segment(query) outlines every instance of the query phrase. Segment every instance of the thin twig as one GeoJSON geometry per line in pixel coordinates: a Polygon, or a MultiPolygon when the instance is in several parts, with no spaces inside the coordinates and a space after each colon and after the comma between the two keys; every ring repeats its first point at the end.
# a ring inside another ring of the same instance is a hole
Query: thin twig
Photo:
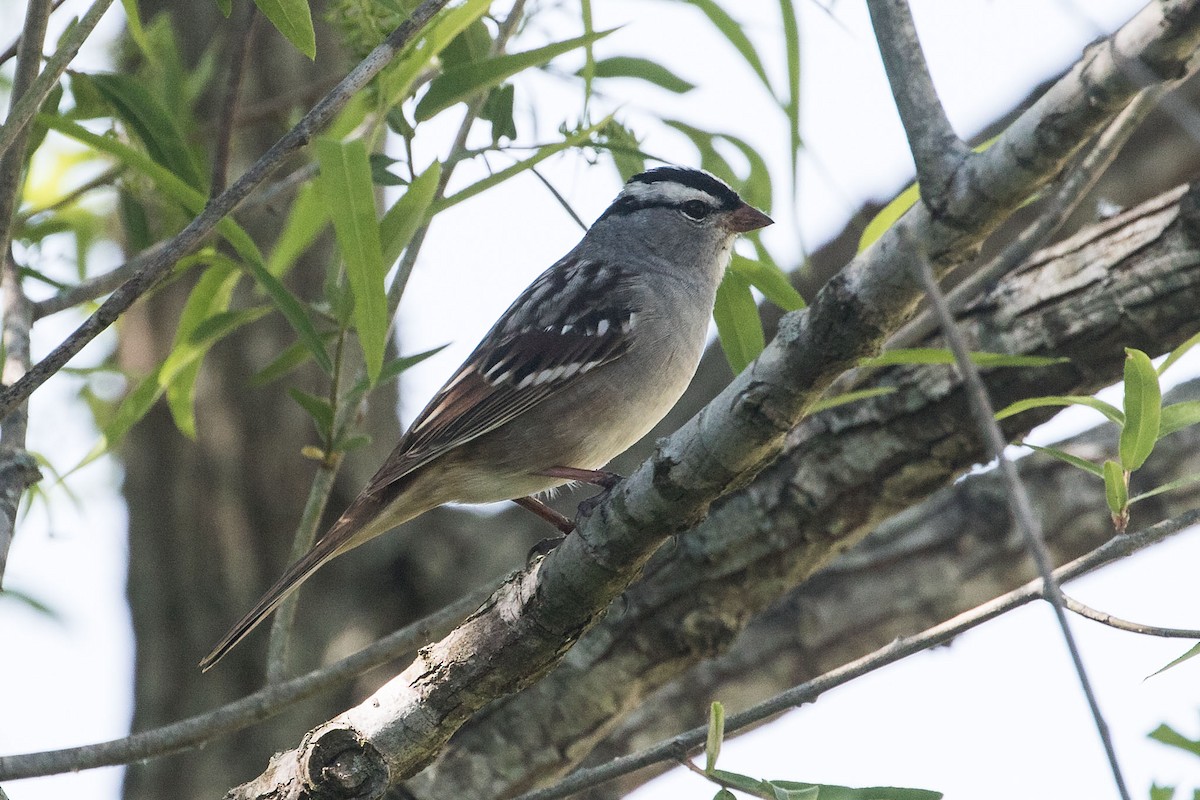
{"type": "Polygon", "coordinates": [[[867,4],[881,57],[914,160],[924,202],[932,209],[942,206],[940,198],[956,171],[972,155],[972,151],[955,133],[937,94],[923,52],[907,0],[868,0],[867,4]]]}
{"type": "Polygon", "coordinates": [[[143,267],[104,302],[101,307],[48,355],[32,367],[20,381],[0,393],[0,420],[26,398],[86,345],[108,327],[143,294],[159,282],[179,259],[193,251],[215,226],[289,157],[304,147],[345,105],[359,91],[398,54],[449,0],[425,0],[408,18],[365,58],[328,94],[311,109],[294,127],[270,148],[231,186],[211,201],[200,214],[151,258],[145,259],[143,267]]]}
{"type": "MultiPolygon", "coordinates": [[[[1043,580],[1038,578],[995,599],[912,636],[898,638],[893,642],[845,665],[785,691],[744,711],[725,717],[726,735],[742,730],[780,713],[813,701],[828,691],[909,656],[949,642],[967,631],[1030,602],[1043,598],[1043,580]]],[[[521,794],[511,800],[558,800],[649,766],[677,759],[680,750],[688,751],[705,743],[708,728],[705,724],[638,752],[618,758],[601,766],[577,771],[554,786],[521,794]]],[[[1133,533],[1118,535],[1100,547],[1054,571],[1055,581],[1065,582],[1090,573],[1152,545],[1200,522],[1200,510],[1194,510],[1133,533]]]]}
{"type": "MultiPolygon", "coordinates": [[[[21,36],[19,36],[6,48],[0,52],[0,65],[3,65],[16,56],[19,47],[21,43],[21,36]]],[[[66,0],[53,0],[50,11],[52,13],[60,7],[66,0]]]]}
{"type": "Polygon", "coordinates": [[[1168,638],[1200,639],[1200,630],[1194,629],[1182,629],[1148,625],[1123,619],[1091,607],[1063,593],[1063,603],[1068,610],[1081,616],[1119,630],[1150,636],[1168,638]]]}
{"type": "Polygon", "coordinates": [[[211,176],[210,196],[216,196],[226,188],[228,166],[231,153],[234,125],[242,82],[256,30],[259,17],[256,6],[247,3],[244,22],[238,29],[230,46],[229,69],[223,98],[221,102],[211,176]]]}
{"type": "Polygon", "coordinates": [[[411,652],[444,635],[485,602],[497,586],[498,582],[475,591],[436,613],[405,627],[340,661],[278,684],[272,684],[239,700],[183,720],[111,741],[45,752],[0,756],[0,780],[12,780],[129,763],[182,751],[272,717],[298,702],[411,652]]]}
{"type": "Polygon", "coordinates": [[[1024,537],[1026,549],[1033,559],[1044,586],[1044,595],[1052,606],[1108,760],[1116,787],[1123,800],[1131,800],[1107,725],[1101,711],[1083,661],[1068,622],[1060,588],[1053,574],[1053,566],[1038,519],[1034,513],[1031,500],[1011,460],[1005,456],[1006,441],[995,419],[995,410],[977,369],[969,357],[969,348],[946,303],[924,251],[915,243],[911,249],[916,258],[915,267],[941,323],[942,332],[955,356],[955,362],[962,377],[972,413],[978,426],[988,455],[997,461],[1007,488],[1006,496],[1013,518],[1024,537]]]}
{"type": "Polygon", "coordinates": [[[55,314],[109,294],[119,288],[164,251],[169,242],[158,242],[130,260],[108,272],[89,278],[73,286],[62,289],[59,293],[33,304],[33,316],[35,320],[55,314]]]}
{"type": "MultiPolygon", "coordinates": [[[[1131,136],[1155,107],[1168,89],[1164,84],[1143,90],[1120,114],[1059,184],[1051,199],[1044,204],[1036,219],[984,266],[974,272],[945,296],[952,313],[958,313],[968,301],[975,298],[987,287],[1025,262],[1057,232],[1089,193],[1131,136]]],[[[923,341],[938,328],[933,310],[926,309],[889,339],[884,349],[912,347],[923,341]]]]}
{"type": "MultiPolygon", "coordinates": [[[[20,379],[31,366],[30,339],[32,311],[11,246],[14,219],[22,184],[29,129],[24,129],[13,138],[10,149],[0,156],[0,280],[4,359],[0,378],[7,386],[20,379]]],[[[0,486],[0,584],[3,580],[7,557],[15,532],[15,522],[20,499],[26,489],[38,476],[38,471],[20,467],[28,464],[29,456],[25,449],[28,420],[28,404],[24,403],[16,407],[0,429],[0,471],[7,479],[0,486]]],[[[18,54],[10,104],[15,107],[28,92],[37,76],[51,8],[50,0],[29,0],[18,54]]]]}
{"type": "MultiPolygon", "coordinates": [[[[3,126],[0,126],[0,154],[7,152],[14,144],[18,135],[25,130],[68,66],[110,5],[113,0],[95,0],[92,6],[61,38],[59,48],[47,62],[43,70],[32,83],[18,101],[13,104],[3,126]]],[[[38,54],[40,60],[40,44],[38,54]]]]}
{"type": "Polygon", "coordinates": [[[583,232],[588,231],[588,226],[575,211],[565,198],[549,180],[544,177],[536,167],[529,169],[533,174],[553,196],[560,205],[583,232]]]}

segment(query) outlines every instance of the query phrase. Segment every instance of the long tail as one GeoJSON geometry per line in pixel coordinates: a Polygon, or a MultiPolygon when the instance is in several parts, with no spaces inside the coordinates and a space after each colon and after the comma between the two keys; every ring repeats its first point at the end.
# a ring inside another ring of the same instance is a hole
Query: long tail
{"type": "Polygon", "coordinates": [[[305,555],[287,569],[283,574],[246,614],[229,630],[208,655],[198,663],[203,672],[210,669],[269,615],[274,611],[281,601],[322,566],[338,555],[389,529],[403,520],[385,524],[378,516],[382,505],[377,499],[363,493],[347,510],[330,529],[305,555]]]}

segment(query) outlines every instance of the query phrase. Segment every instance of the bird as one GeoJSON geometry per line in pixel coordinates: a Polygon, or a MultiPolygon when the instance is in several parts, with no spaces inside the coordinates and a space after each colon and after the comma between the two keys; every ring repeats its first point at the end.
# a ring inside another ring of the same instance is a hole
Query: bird
{"type": "Polygon", "coordinates": [[[666,165],[634,174],[574,248],[524,290],[419,414],[363,490],[306,554],[296,561],[199,663],[208,671],[277,607],[280,601],[331,559],[433,508],[452,502],[473,504],[512,500],[569,533],[574,523],[534,497],[568,483],[586,481],[609,489],[620,477],[600,469],[651,430],[676,403],[692,379],[704,349],[717,288],[730,261],[735,237],[773,224],[769,216],[746,202],[726,183],[701,169],[666,165]]]}

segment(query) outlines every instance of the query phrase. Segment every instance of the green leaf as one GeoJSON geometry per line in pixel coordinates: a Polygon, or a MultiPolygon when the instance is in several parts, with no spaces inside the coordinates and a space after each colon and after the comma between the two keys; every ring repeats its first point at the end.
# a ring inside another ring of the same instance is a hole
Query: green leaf
{"type": "MultiPolygon", "coordinates": [[[[861,359],[858,367],[872,368],[899,365],[955,364],[955,357],[949,349],[941,348],[899,348],[885,351],[878,356],[861,359]]],[[[969,353],[972,362],[981,367],[1040,367],[1065,362],[1069,359],[1058,357],[1045,357],[986,352],[969,353]]]]}
{"type": "Polygon", "coordinates": [[[315,184],[310,182],[301,186],[291,207],[281,233],[276,239],[266,263],[267,271],[277,277],[282,277],[295,264],[297,260],[315,241],[329,223],[328,208],[316,188],[315,184]]]}
{"type": "Polygon", "coordinates": [[[793,311],[804,307],[805,303],[798,291],[789,282],[786,275],[776,266],[734,254],[729,268],[762,292],[765,297],[773,303],[786,311],[793,311]]]}
{"type": "MultiPolygon", "coordinates": [[[[250,378],[250,385],[256,387],[265,385],[284,376],[308,361],[312,354],[309,348],[302,342],[298,342],[287,348],[260,371],[250,378]]],[[[331,331],[324,335],[323,339],[328,342],[332,340],[337,334],[331,331]]]]}
{"type": "Polygon", "coordinates": [[[727,270],[717,290],[716,301],[713,313],[722,347],[734,373],[740,373],[762,350],[765,344],[761,321],[748,281],[736,273],[727,270]]]}
{"type": "Polygon", "coordinates": [[[745,34],[743,25],[734,19],[714,0],[685,0],[690,4],[696,7],[708,17],[710,21],[738,52],[759,78],[768,91],[773,93],[770,82],[758,54],[757,48],[745,34]]]}
{"type": "MultiPolygon", "coordinates": [[[[296,331],[300,339],[311,349],[318,364],[328,373],[332,373],[332,364],[321,341],[302,306],[278,279],[266,270],[261,254],[251,237],[229,216],[217,223],[217,230],[233,247],[244,260],[244,265],[296,331]]],[[[124,163],[151,178],[159,188],[194,214],[200,214],[207,201],[207,197],[187,184],[171,172],[135,150],[109,137],[99,136],[68,120],[52,116],[38,115],[48,126],[76,140],[114,156],[124,163]]]]}
{"type": "Polygon", "coordinates": [[[706,759],[705,764],[705,771],[711,773],[715,768],[720,752],[724,736],[724,722],[725,718],[723,705],[719,702],[712,702],[710,706],[710,715],[705,750],[706,759]]]}
{"type": "Polygon", "coordinates": [[[1200,422],[1200,401],[1192,400],[1179,402],[1162,408],[1161,413],[1158,437],[1160,439],[1170,434],[1200,422]]]}
{"type": "Polygon", "coordinates": [[[909,185],[873,217],[864,229],[859,241],[857,252],[861,253],[873,244],[901,218],[920,198],[920,191],[918,183],[914,182],[909,185]]]}
{"type": "MultiPolygon", "coordinates": [[[[798,18],[792,0],[779,0],[786,55],[786,67],[788,79],[788,98],[780,104],[787,117],[789,126],[792,176],[798,175],[799,170],[799,161],[802,144],[800,120],[801,104],[801,81],[800,38],[798,28],[798,18]]],[[[793,179],[792,184],[794,190],[799,185],[793,179]]]]}
{"type": "Polygon", "coordinates": [[[1141,467],[1152,451],[1159,437],[1162,399],[1157,373],[1149,357],[1142,351],[1126,347],[1126,358],[1124,374],[1124,405],[1125,421],[1120,438],[1120,458],[1123,468],[1131,472],[1141,467]]]}
{"type": "Polygon", "coordinates": [[[1160,786],[1156,783],[1153,783],[1150,789],[1150,800],[1173,800],[1175,793],[1175,788],[1160,786]]]}
{"type": "Polygon", "coordinates": [[[1128,502],[1131,505],[1153,496],[1178,489],[1195,483],[1200,482],[1200,473],[1194,473],[1190,475],[1181,477],[1130,498],[1128,502]]]}
{"type": "Polygon", "coordinates": [[[520,53],[500,55],[480,62],[450,69],[431,82],[425,95],[418,103],[413,115],[417,122],[425,121],[457,103],[470,98],[526,69],[541,66],[558,56],[583,46],[589,45],[610,34],[612,29],[574,38],[520,53]]]}
{"type": "Polygon", "coordinates": [[[126,30],[129,36],[134,42],[141,54],[151,63],[156,62],[156,51],[151,47],[144,27],[141,23],[137,0],[121,0],[126,19],[126,30]]]}
{"type": "Polygon", "coordinates": [[[63,622],[62,615],[44,602],[31,595],[19,590],[4,588],[0,588],[0,599],[6,599],[17,602],[46,617],[58,622],[63,622]]]}
{"type": "Polygon", "coordinates": [[[792,782],[776,781],[768,781],[764,783],[770,788],[772,800],[818,800],[821,795],[821,788],[817,785],[796,785],[792,782]]]}
{"type": "Polygon", "coordinates": [[[828,784],[814,784],[781,780],[771,782],[777,787],[794,790],[817,789],[820,800],[939,800],[943,797],[942,793],[930,790],[894,787],[868,787],[858,788],[828,784]]]}
{"type": "Polygon", "coordinates": [[[1175,363],[1187,352],[1193,347],[1200,342],[1200,332],[1192,336],[1187,340],[1172,351],[1158,368],[1157,371],[1160,376],[1171,366],[1175,363]]]}
{"type": "Polygon", "coordinates": [[[736,796],[732,792],[722,787],[714,796],[714,800],[737,800],[736,796]]]}
{"type": "Polygon", "coordinates": [[[1126,473],[1121,464],[1110,459],[1103,464],[1103,476],[1105,484],[1106,501],[1110,511],[1115,517],[1123,514],[1128,506],[1128,489],[1126,479],[1126,473]]]}
{"type": "Polygon", "coordinates": [[[765,796],[770,797],[769,789],[764,781],[741,774],[717,769],[713,769],[710,774],[725,784],[737,790],[753,794],[760,797],[765,796]]]}
{"type": "Polygon", "coordinates": [[[385,265],[392,264],[409,244],[416,231],[427,219],[427,215],[441,177],[441,163],[435,161],[411,182],[407,190],[383,216],[379,223],[379,233],[382,245],[382,258],[385,265]]]}
{"type": "Polygon", "coordinates": [[[885,386],[853,391],[819,399],[808,408],[808,413],[812,414],[832,408],[870,398],[890,394],[896,391],[895,387],[885,386]]]}
{"type": "MultiPolygon", "coordinates": [[[[448,345],[442,345],[435,348],[412,355],[394,359],[385,364],[382,371],[378,382],[383,383],[394,379],[408,369],[422,362],[428,358],[442,351],[448,345]]],[[[362,392],[369,388],[365,378],[355,385],[353,392],[362,392]]]]}
{"type": "Polygon", "coordinates": [[[1092,462],[1069,453],[1058,448],[1035,445],[1027,442],[1023,445],[1036,451],[1044,453],[1064,462],[1103,479],[1104,471],[1102,467],[1092,462]]]}
{"type": "MultiPolygon", "coordinates": [[[[615,56],[595,62],[594,78],[637,78],[648,82],[674,93],[685,93],[695,88],[695,84],[681,78],[659,63],[649,59],[630,56],[615,56]]],[[[582,69],[575,74],[583,76],[582,69]]]]}
{"type": "Polygon", "coordinates": [[[232,0],[216,0],[217,7],[226,19],[230,18],[232,11],[232,0]]]}
{"type": "Polygon", "coordinates": [[[173,118],[141,82],[130,75],[97,73],[86,76],[99,92],[143,143],[151,158],[177,176],[187,185],[196,190],[207,191],[207,181],[173,118]]]}
{"type": "Polygon", "coordinates": [[[1097,410],[1111,421],[1119,425],[1124,425],[1125,420],[1124,413],[1110,404],[1089,396],[1043,396],[1018,401],[1013,403],[996,413],[996,420],[1002,420],[1021,412],[1041,407],[1082,405],[1097,410]]]}
{"type": "Polygon", "coordinates": [[[328,441],[331,437],[331,433],[334,420],[334,411],[328,400],[314,396],[295,387],[288,388],[288,394],[313,418],[322,441],[328,441]]]}
{"type": "Polygon", "coordinates": [[[1181,734],[1165,724],[1162,724],[1147,736],[1152,739],[1164,744],[1181,749],[1196,756],[1200,757],[1200,740],[1192,740],[1181,734]]]}
{"type": "Polygon", "coordinates": [[[256,6],[290,43],[311,60],[315,60],[316,50],[315,34],[308,0],[254,0],[256,6]]]}
{"type": "Polygon", "coordinates": [[[346,266],[347,279],[354,295],[354,321],[364,354],[368,375],[372,384],[377,380],[382,366],[389,327],[384,265],[369,160],[365,146],[361,140],[343,142],[322,138],[315,142],[320,171],[318,187],[329,209],[339,247],[346,266]]]}
{"type": "Polygon", "coordinates": [[[514,117],[515,87],[512,83],[504,83],[489,91],[479,113],[480,119],[489,123],[491,127],[491,136],[493,144],[498,144],[503,138],[514,139],[518,136],[514,117]]]}
{"type": "Polygon", "coordinates": [[[1200,654],[1200,641],[1182,655],[1167,664],[1147,677],[1153,677],[1177,666],[1182,663],[1195,657],[1200,654]]]}
{"type": "Polygon", "coordinates": [[[410,44],[401,56],[381,73],[379,80],[382,107],[395,106],[407,98],[418,77],[432,66],[433,62],[460,34],[478,21],[489,10],[491,0],[468,0],[462,5],[443,10],[426,30],[425,34],[410,44]]]}

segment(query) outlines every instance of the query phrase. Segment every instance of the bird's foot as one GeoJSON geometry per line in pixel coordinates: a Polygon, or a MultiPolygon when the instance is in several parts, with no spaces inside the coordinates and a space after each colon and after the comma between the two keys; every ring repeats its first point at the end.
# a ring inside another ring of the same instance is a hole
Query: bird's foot
{"type": "Polygon", "coordinates": [[[561,544],[566,539],[565,535],[547,538],[540,541],[531,547],[527,555],[527,564],[531,564],[538,559],[547,555],[561,544]]]}
{"type": "Polygon", "coordinates": [[[547,469],[539,473],[546,476],[581,482],[599,486],[605,489],[611,489],[622,480],[622,476],[616,473],[602,470],[595,470],[556,466],[547,469]]]}

